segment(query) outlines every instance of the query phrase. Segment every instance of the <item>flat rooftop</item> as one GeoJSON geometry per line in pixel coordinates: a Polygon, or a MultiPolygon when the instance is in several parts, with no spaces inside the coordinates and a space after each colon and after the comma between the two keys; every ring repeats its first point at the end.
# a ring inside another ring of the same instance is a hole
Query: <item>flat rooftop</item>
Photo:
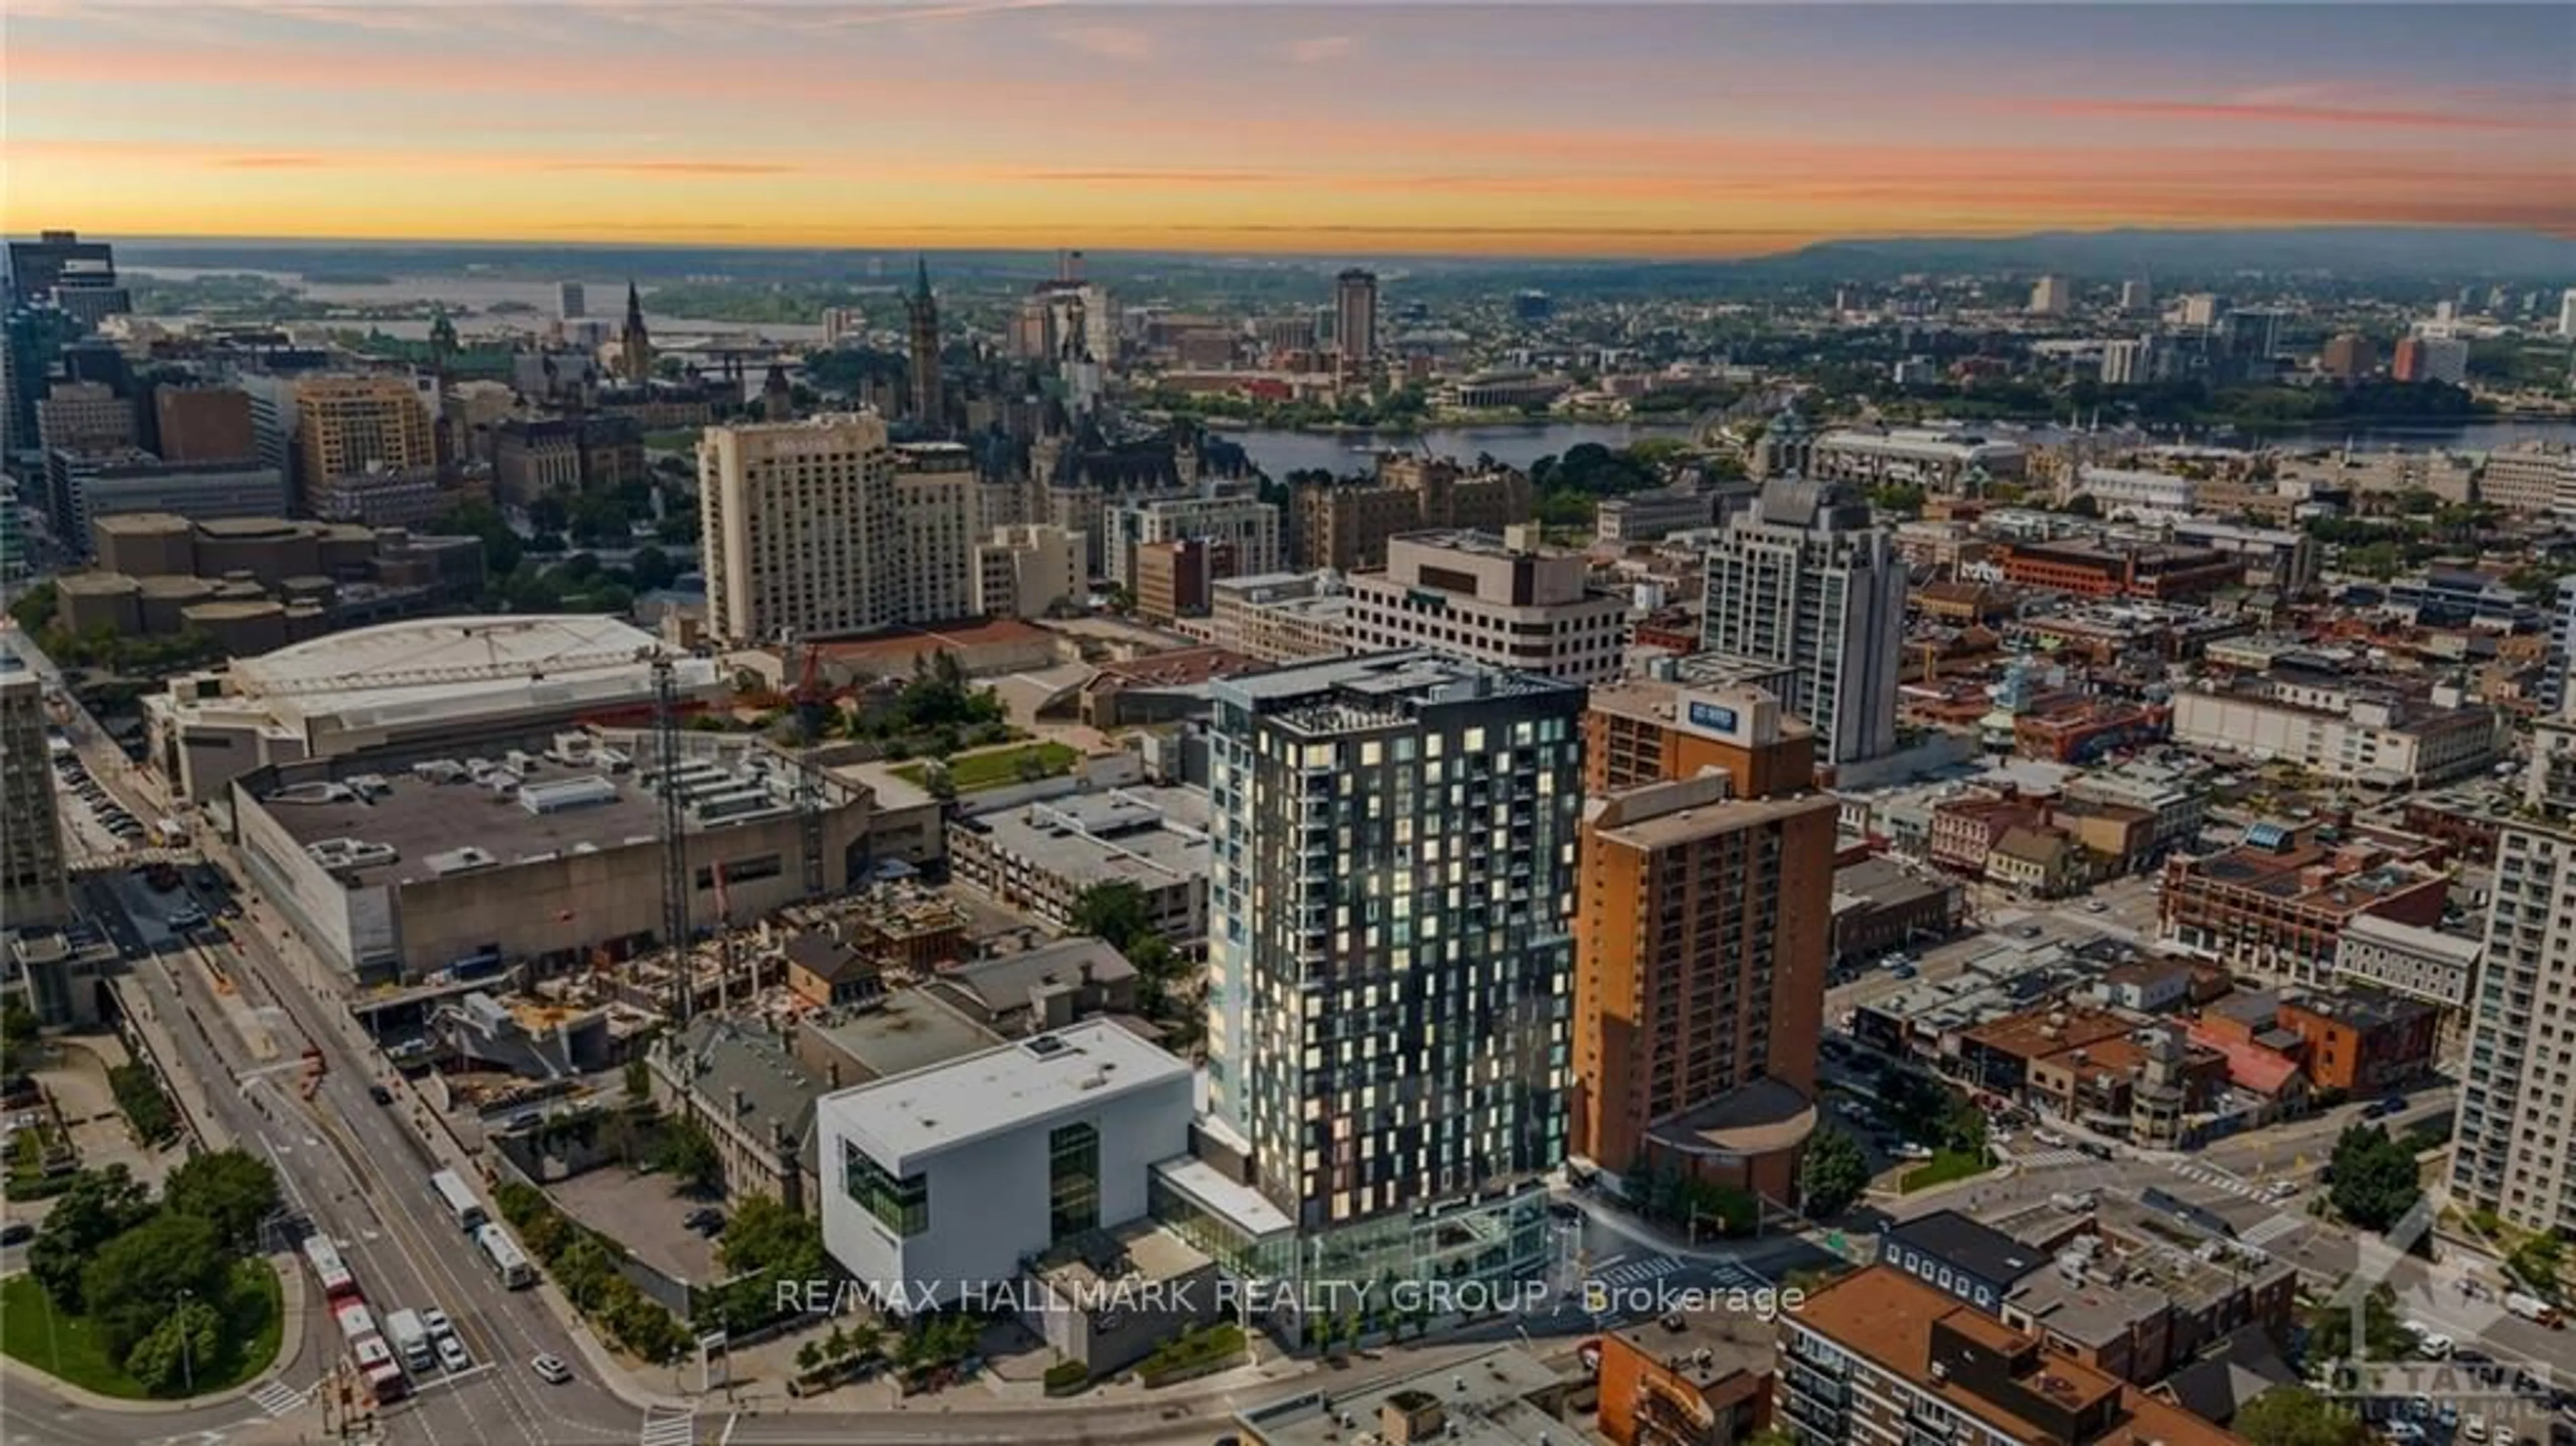
{"type": "MultiPolygon", "coordinates": [[[[1215,682],[1218,696],[1273,715],[1304,703],[1328,703],[1338,696],[1362,708],[1392,711],[1405,702],[1423,704],[1471,701],[1479,697],[1515,696],[1559,690],[1580,696],[1580,686],[1423,650],[1411,650],[1306,662],[1215,682]]],[[[1343,730],[1328,727],[1308,730],[1325,734],[1343,730]]]]}
{"type": "Polygon", "coordinates": [[[807,1018],[799,1028],[817,1036],[849,1058],[871,1079],[882,1080],[937,1066],[994,1047],[999,1038],[960,1011],[919,989],[895,990],[878,1003],[854,1012],[828,1011],[807,1018]]]}
{"type": "Polygon", "coordinates": [[[1046,799],[977,815],[959,825],[983,830],[997,847],[1046,872],[1082,885],[1123,881],[1151,890],[1207,876],[1211,863],[1209,798],[1197,789],[1149,786],[1118,788],[1046,799]]]}
{"type": "Polygon", "coordinates": [[[1072,1109],[1099,1107],[1111,1099],[1174,1082],[1186,1088],[1192,1074],[1189,1065],[1115,1022],[1090,1021],[831,1095],[821,1107],[845,1132],[862,1138],[889,1168],[1072,1109]]]}
{"type": "Polygon", "coordinates": [[[1310,1391],[1241,1412],[1236,1419],[1266,1446],[1339,1446],[1380,1429],[1381,1412],[1389,1403],[1439,1406],[1446,1413],[1446,1428],[1439,1439],[1448,1446],[1534,1446],[1580,1438],[1578,1427],[1530,1404],[1528,1398],[1552,1391],[1561,1383],[1555,1372],[1518,1347],[1504,1346],[1484,1354],[1355,1391],[1310,1391]],[[1358,1423],[1354,1428],[1341,1427],[1344,1416],[1358,1423]]]}

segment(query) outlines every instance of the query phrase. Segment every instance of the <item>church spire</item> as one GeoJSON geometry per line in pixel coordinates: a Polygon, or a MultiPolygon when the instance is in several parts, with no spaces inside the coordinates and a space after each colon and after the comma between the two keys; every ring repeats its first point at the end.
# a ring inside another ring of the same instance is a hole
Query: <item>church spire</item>
{"type": "Polygon", "coordinates": [[[639,386],[648,382],[652,374],[652,352],[637,285],[630,277],[625,316],[620,335],[619,372],[622,380],[639,386]]]}
{"type": "Polygon", "coordinates": [[[915,299],[925,301],[932,298],[932,290],[927,271],[926,254],[916,253],[917,271],[915,299]]]}

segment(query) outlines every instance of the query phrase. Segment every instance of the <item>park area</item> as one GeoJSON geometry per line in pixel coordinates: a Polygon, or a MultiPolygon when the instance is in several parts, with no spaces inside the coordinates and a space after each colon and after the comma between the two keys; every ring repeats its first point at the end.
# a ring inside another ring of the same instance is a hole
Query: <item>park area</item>
{"type": "Polygon", "coordinates": [[[943,770],[954,792],[963,794],[1058,776],[1071,771],[1081,758],[1079,751],[1067,745],[1049,741],[1037,741],[951,757],[943,763],[925,760],[899,765],[889,770],[902,779],[935,792],[934,770],[943,770]]]}
{"type": "Polygon", "coordinates": [[[0,1283],[0,1352],[79,1388],[117,1399],[148,1399],[158,1395],[198,1395],[225,1390],[254,1379],[274,1362],[281,1344],[284,1323],[281,1286],[275,1271],[264,1260],[253,1258],[234,1262],[226,1299],[215,1307],[223,1326],[216,1348],[200,1360],[182,1354],[176,1391],[155,1392],[146,1388],[112,1355],[101,1328],[86,1317],[58,1311],[32,1275],[19,1274],[0,1283]]]}

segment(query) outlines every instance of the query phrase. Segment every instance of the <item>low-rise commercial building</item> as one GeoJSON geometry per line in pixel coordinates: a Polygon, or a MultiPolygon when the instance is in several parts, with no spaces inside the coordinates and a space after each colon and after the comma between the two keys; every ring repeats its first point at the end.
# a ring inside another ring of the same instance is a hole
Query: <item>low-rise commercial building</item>
{"type": "Polygon", "coordinates": [[[1207,937],[1208,805],[1205,793],[1186,788],[1139,786],[1076,794],[955,819],[947,832],[952,876],[1009,907],[1027,912],[1060,931],[1072,930],[1080,896],[1093,886],[1120,881],[1138,888],[1149,924],[1176,945],[1207,937]]]}
{"type": "Polygon", "coordinates": [[[1311,573],[1276,573],[1220,579],[1210,583],[1211,617],[1207,636],[1214,645],[1262,662],[1280,664],[1341,655],[1348,649],[1350,600],[1337,574],[1322,571],[1311,573]]]}
{"type": "Polygon", "coordinates": [[[823,1097],[817,1108],[821,1160],[828,1177],[821,1192],[824,1246],[852,1277],[890,1301],[948,1303],[1022,1279],[1025,1264],[1083,1236],[1132,1224],[1147,1215],[1149,1173],[1155,1164],[1188,1153],[1193,1096],[1191,1067],[1113,1022],[1095,1020],[823,1097]]]}
{"type": "Polygon", "coordinates": [[[2219,961],[2235,972],[2271,981],[2320,986],[2331,977],[2341,937],[2356,918],[2370,915],[2431,929],[2440,923],[2450,888],[2449,876],[2418,853],[2402,853],[2364,836],[2329,842],[2314,825],[2296,829],[2266,822],[2249,830],[2243,843],[2215,855],[2167,860],[2161,897],[2161,926],[2166,937],[2188,950],[2219,961]]]}
{"type": "Polygon", "coordinates": [[[2012,583],[2094,597],[2118,596],[2166,600],[2199,599],[2242,580],[2243,565],[2227,555],[2205,548],[2149,543],[2086,542],[2071,540],[2041,543],[2015,543],[2003,551],[2002,576],[2012,583]]]}
{"type": "Polygon", "coordinates": [[[2461,687],[2442,683],[2418,698],[2389,688],[2278,667],[2268,675],[2222,687],[2188,687],[2173,696],[2172,738],[2187,747],[2224,750],[2259,760],[2292,762],[2316,774],[2379,788],[2423,787],[2479,772],[2496,762],[2502,742],[2498,716],[2490,706],[2470,702],[2461,687]]]}
{"type": "Polygon", "coordinates": [[[1887,1264],[1856,1271],[1810,1295],[1803,1310],[1783,1317],[1783,1358],[1774,1397],[1775,1418],[1801,1446],[1839,1446],[1859,1440],[1905,1441],[1913,1433],[2030,1446],[2248,1446],[2243,1439],[2051,1346],[2042,1332],[2019,1330],[1887,1264]]]}

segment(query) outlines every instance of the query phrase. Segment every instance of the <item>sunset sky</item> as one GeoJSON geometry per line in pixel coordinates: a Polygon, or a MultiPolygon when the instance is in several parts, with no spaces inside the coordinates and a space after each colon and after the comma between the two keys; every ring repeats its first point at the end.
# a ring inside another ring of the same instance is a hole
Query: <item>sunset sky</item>
{"type": "Polygon", "coordinates": [[[1727,256],[1842,236],[2010,233],[2051,228],[2409,222],[2576,230],[2576,29],[2562,5],[1745,5],[727,4],[672,0],[538,0],[517,4],[0,0],[6,19],[2,227],[99,233],[811,245],[1727,256]]]}

